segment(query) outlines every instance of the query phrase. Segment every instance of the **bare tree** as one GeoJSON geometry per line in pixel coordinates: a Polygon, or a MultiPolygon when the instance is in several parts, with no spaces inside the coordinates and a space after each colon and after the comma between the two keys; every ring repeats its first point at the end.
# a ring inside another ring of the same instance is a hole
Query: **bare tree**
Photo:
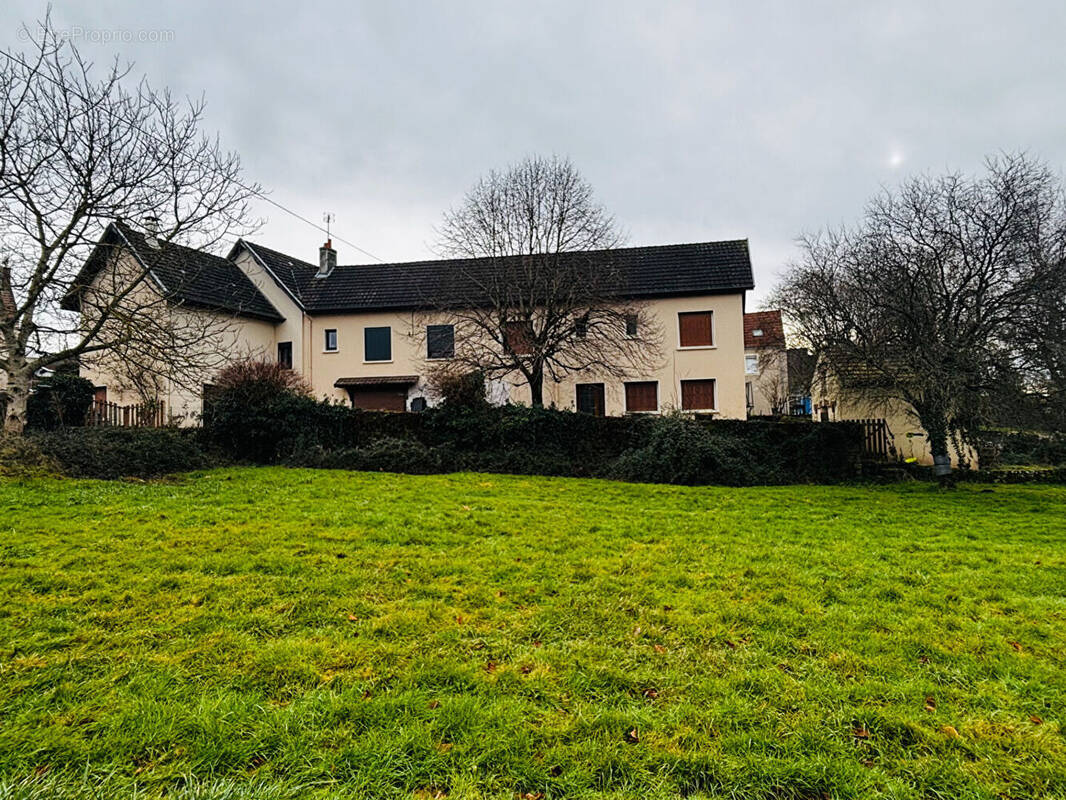
{"type": "Polygon", "coordinates": [[[115,63],[101,74],[45,19],[37,29],[22,28],[35,44],[29,53],[0,55],[0,241],[4,263],[0,292],[0,375],[7,406],[4,430],[21,432],[32,376],[42,367],[83,356],[121,353],[135,366],[175,379],[209,368],[227,339],[219,334],[226,320],[180,307],[181,286],[160,287],[153,279],[153,259],[166,257],[168,242],[185,243],[209,249],[227,237],[249,231],[248,201],[260,188],[241,184],[239,158],[202,133],[203,101],[180,103],[142,81],[129,85],[130,68],[115,63]],[[120,245],[110,253],[97,247],[101,231],[112,219],[139,220],[150,218],[159,221],[149,257],[138,260],[123,257],[120,245]],[[77,285],[75,279],[90,256],[100,260],[92,285],[77,285]],[[73,297],[80,314],[63,309],[63,299],[73,297]]]}
{"type": "Polygon", "coordinates": [[[816,352],[845,392],[906,402],[927,432],[939,475],[950,474],[948,442],[972,434],[987,416],[986,398],[1004,364],[1012,363],[1011,331],[1051,272],[1062,269],[1063,205],[1059,185],[1045,166],[1020,154],[989,158],[985,175],[971,179],[958,174],[913,179],[894,192],[887,190],[868,204],[864,221],[851,230],[833,231],[804,239],[804,259],[788,269],[774,299],[798,333],[816,352]]]}
{"type": "Polygon", "coordinates": [[[421,321],[434,317],[455,326],[450,355],[454,362],[492,378],[519,375],[530,388],[531,404],[543,406],[545,376],[556,382],[573,373],[588,371],[610,377],[625,377],[647,367],[658,358],[662,329],[643,304],[625,297],[626,275],[614,251],[622,239],[612,218],[595,201],[591,187],[567,159],[531,157],[503,172],[491,172],[474,186],[458,207],[446,213],[440,233],[440,254],[458,260],[429,307],[434,310],[421,321]]]}
{"type": "Polygon", "coordinates": [[[757,355],[758,378],[755,384],[755,388],[767,402],[773,415],[781,415],[787,413],[789,386],[789,376],[787,366],[787,352],[784,348],[769,347],[761,348],[757,355]]]}

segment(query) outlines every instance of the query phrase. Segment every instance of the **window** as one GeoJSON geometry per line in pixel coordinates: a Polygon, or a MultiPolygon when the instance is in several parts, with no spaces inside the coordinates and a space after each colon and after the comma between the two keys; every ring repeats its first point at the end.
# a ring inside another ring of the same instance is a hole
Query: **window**
{"type": "Polygon", "coordinates": [[[593,384],[576,384],[576,403],[578,412],[601,416],[605,415],[605,400],[604,384],[600,383],[593,384]]]}
{"type": "Polygon", "coordinates": [[[368,362],[388,361],[392,360],[391,347],[391,327],[387,326],[371,327],[364,328],[364,360],[368,362]]]}
{"type": "Polygon", "coordinates": [[[586,339],[588,332],[588,314],[585,314],[576,320],[575,327],[575,334],[578,339],[586,339]]]}
{"type": "Polygon", "coordinates": [[[707,311],[699,312],[683,312],[678,314],[679,328],[679,341],[680,347],[706,347],[713,346],[713,337],[712,312],[707,311]]]}
{"type": "Polygon", "coordinates": [[[626,411],[630,413],[643,412],[658,412],[658,383],[654,380],[644,382],[625,382],[626,411]]]}
{"type": "Polygon", "coordinates": [[[532,344],[534,336],[532,322],[527,320],[506,322],[505,331],[505,347],[508,353],[519,355],[526,355],[532,353],[532,344]]]}
{"type": "Polygon", "coordinates": [[[293,365],[293,356],[292,341],[286,342],[279,342],[277,346],[277,360],[280,365],[288,369],[292,369],[293,365]]]}
{"type": "Polygon", "coordinates": [[[427,325],[427,359],[447,359],[454,357],[454,326],[450,324],[427,325]]]}
{"type": "Polygon", "coordinates": [[[745,385],[746,406],[749,412],[754,408],[754,391],[752,382],[748,381],[745,385]]]}
{"type": "Polygon", "coordinates": [[[683,410],[712,410],[716,409],[715,387],[716,381],[712,379],[701,379],[697,380],[681,380],[681,404],[683,410]]]}
{"type": "Polygon", "coordinates": [[[338,349],[338,337],[336,329],[326,329],[324,332],[324,350],[327,352],[336,352],[338,349]]]}
{"type": "Polygon", "coordinates": [[[630,338],[634,338],[638,336],[638,316],[635,314],[628,314],[625,319],[626,329],[626,336],[630,338]]]}
{"type": "Polygon", "coordinates": [[[757,328],[752,331],[752,335],[755,337],[762,337],[764,334],[763,329],[759,328],[757,328]]]}
{"type": "Polygon", "coordinates": [[[758,366],[758,356],[753,354],[745,354],[745,370],[746,374],[753,375],[758,374],[759,371],[758,366]]]}

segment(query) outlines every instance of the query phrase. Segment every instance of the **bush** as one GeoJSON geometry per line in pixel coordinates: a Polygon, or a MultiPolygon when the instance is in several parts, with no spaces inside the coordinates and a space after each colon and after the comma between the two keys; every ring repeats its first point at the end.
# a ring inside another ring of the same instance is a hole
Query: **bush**
{"type": "Polygon", "coordinates": [[[65,429],[26,435],[41,453],[55,462],[63,473],[75,477],[111,479],[123,477],[151,478],[173,473],[205,468],[214,465],[199,441],[198,432],[193,430],[138,428],[100,428],[65,429]]]}
{"type": "Polygon", "coordinates": [[[982,469],[998,465],[1009,466],[1066,466],[1066,433],[1052,433],[1048,434],[1022,431],[987,430],[979,433],[976,439],[979,463],[982,469]]]}
{"type": "Polygon", "coordinates": [[[485,376],[480,370],[466,371],[459,371],[447,364],[435,368],[429,375],[427,382],[433,395],[439,397],[443,406],[453,408],[480,409],[487,407],[485,376]]]}
{"type": "Polygon", "coordinates": [[[94,386],[92,382],[77,376],[57,373],[39,382],[27,400],[27,427],[38,430],[53,430],[60,427],[83,427],[94,397],[94,386]]]}
{"type": "Polygon", "coordinates": [[[309,458],[299,460],[295,463],[302,466],[313,466],[325,468],[393,472],[416,474],[430,474],[442,471],[443,467],[440,454],[417,441],[384,437],[362,448],[348,448],[331,451],[320,450],[309,458]]]}
{"type": "Polygon", "coordinates": [[[25,436],[0,433],[0,475],[15,477],[24,477],[59,472],[59,466],[54,459],[47,456],[33,440],[25,436]]]}
{"type": "Polygon", "coordinates": [[[273,463],[280,459],[283,442],[298,436],[308,425],[318,404],[310,397],[310,389],[298,374],[274,362],[258,361],[240,361],[221,371],[205,401],[203,424],[211,442],[233,458],[261,463],[273,463]]]}
{"type": "Polygon", "coordinates": [[[703,484],[746,485],[766,482],[772,477],[764,465],[759,463],[745,450],[741,439],[711,432],[707,427],[689,420],[675,417],[663,417],[651,421],[645,444],[624,451],[608,468],[608,476],[616,479],[641,482],[693,485],[703,484]]]}

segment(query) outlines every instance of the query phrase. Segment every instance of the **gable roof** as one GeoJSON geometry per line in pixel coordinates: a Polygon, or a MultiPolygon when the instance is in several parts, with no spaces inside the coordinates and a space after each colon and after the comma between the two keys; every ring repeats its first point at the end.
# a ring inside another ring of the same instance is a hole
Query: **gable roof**
{"type": "Polygon", "coordinates": [[[746,349],[754,349],[766,347],[785,347],[785,339],[781,311],[777,310],[744,313],[744,345],[746,349]],[[762,331],[761,335],[756,335],[755,331],[762,331]]]}
{"type": "MultiPolygon", "coordinates": [[[[436,303],[450,293],[467,300],[476,295],[477,276],[518,263],[521,257],[437,260],[345,266],[338,266],[326,278],[316,278],[317,266],[261,245],[243,240],[237,244],[247,247],[304,310],[314,313],[336,313],[390,310],[417,310],[436,303]]],[[[576,252],[574,257],[611,259],[621,282],[618,293],[634,299],[675,296],[732,293],[754,288],[754,284],[747,240],[726,241],[576,252]]]]}
{"type": "Polygon", "coordinates": [[[203,251],[170,242],[160,242],[158,247],[149,246],[144,235],[120,220],[110,223],[61,303],[65,310],[79,311],[81,294],[106,264],[108,256],[117,248],[126,248],[132,253],[169,300],[188,305],[225,311],[236,315],[272,321],[282,321],[283,317],[236,264],[229,260],[203,251]]]}

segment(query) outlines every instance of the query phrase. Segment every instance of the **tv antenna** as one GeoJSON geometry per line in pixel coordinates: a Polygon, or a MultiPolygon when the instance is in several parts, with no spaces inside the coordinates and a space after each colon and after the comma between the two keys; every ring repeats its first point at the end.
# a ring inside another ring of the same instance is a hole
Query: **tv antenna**
{"type": "Polygon", "coordinates": [[[326,226],[327,238],[331,239],[330,227],[332,222],[335,221],[335,214],[326,211],[323,215],[323,220],[326,226]]]}

